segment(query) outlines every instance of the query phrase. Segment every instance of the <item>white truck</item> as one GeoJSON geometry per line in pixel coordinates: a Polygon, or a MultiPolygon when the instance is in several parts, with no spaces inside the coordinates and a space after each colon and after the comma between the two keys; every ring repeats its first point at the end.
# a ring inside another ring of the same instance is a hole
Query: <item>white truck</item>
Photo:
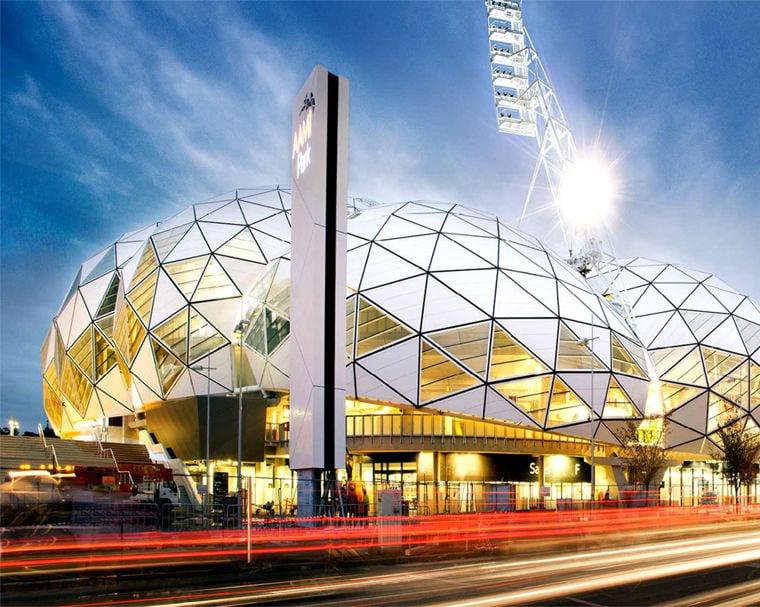
{"type": "Polygon", "coordinates": [[[133,494],[130,499],[135,502],[148,503],[154,503],[162,507],[167,506],[177,506],[179,503],[179,492],[176,484],[173,480],[169,481],[161,480],[144,480],[133,487],[133,494]]]}

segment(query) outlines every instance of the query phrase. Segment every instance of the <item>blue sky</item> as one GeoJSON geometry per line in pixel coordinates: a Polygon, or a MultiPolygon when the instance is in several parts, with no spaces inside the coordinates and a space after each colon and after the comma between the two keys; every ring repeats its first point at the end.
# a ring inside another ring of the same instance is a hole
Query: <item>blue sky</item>
{"type": "MultiPolygon", "coordinates": [[[[290,101],[316,62],[351,81],[350,194],[387,202],[417,198],[452,201],[493,211],[516,223],[533,163],[533,142],[497,133],[490,85],[485,7],[476,2],[71,3],[2,2],[2,174],[0,330],[0,425],[12,415],[29,431],[44,423],[38,349],[80,263],[127,231],[164,218],[191,204],[239,187],[289,182],[290,101]]],[[[611,240],[618,257],[647,256],[715,273],[734,288],[760,301],[760,170],[760,2],[529,2],[524,5],[525,21],[555,86],[579,146],[596,141],[615,162],[621,194],[611,240]]],[[[548,238],[561,250],[558,231],[534,224],[548,238]]]]}

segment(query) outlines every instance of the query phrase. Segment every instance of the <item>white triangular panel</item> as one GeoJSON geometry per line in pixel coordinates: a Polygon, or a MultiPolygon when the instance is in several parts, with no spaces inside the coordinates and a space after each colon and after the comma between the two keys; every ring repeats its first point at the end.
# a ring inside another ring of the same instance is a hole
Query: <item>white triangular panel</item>
{"type": "Polygon", "coordinates": [[[358,364],[355,364],[355,369],[357,385],[358,397],[374,400],[396,403],[406,403],[406,399],[390,387],[374,376],[358,364]]]}
{"type": "Polygon", "coordinates": [[[151,389],[155,394],[159,395],[162,393],[161,384],[156,368],[150,339],[145,339],[136,356],[131,371],[133,378],[137,377],[151,389]]]}
{"type": "Polygon", "coordinates": [[[241,211],[237,201],[234,200],[201,217],[204,221],[215,222],[228,223],[240,225],[244,225],[246,221],[241,211]]]}
{"type": "Polygon", "coordinates": [[[455,292],[460,294],[488,314],[492,314],[494,307],[494,292],[497,270],[475,270],[442,272],[434,273],[435,277],[448,286],[455,292]]]}
{"type": "Polygon", "coordinates": [[[253,228],[261,232],[264,232],[279,239],[290,242],[291,236],[291,228],[284,214],[280,212],[259,221],[252,225],[253,228]]]}
{"type": "Polygon", "coordinates": [[[605,322],[596,314],[562,283],[557,283],[558,287],[559,305],[559,316],[564,319],[576,320],[580,322],[590,323],[605,322]]]}
{"type": "Polygon", "coordinates": [[[430,267],[431,272],[432,271],[482,269],[491,267],[489,263],[472,253],[460,245],[450,239],[450,237],[440,236],[436,245],[432,263],[430,267]]]}
{"type": "Polygon", "coordinates": [[[197,223],[211,250],[215,250],[234,237],[241,231],[240,226],[232,224],[204,222],[197,223]]]}
{"type": "Polygon", "coordinates": [[[668,312],[645,316],[636,316],[636,331],[643,345],[648,349],[651,343],[666,324],[676,312],[668,312]]]}
{"type": "Polygon", "coordinates": [[[225,300],[201,302],[192,305],[204,317],[219,331],[229,339],[234,339],[234,328],[241,319],[241,303],[239,298],[225,300]]]}
{"type": "Polygon", "coordinates": [[[68,339],[65,343],[67,349],[71,346],[82,333],[91,324],[91,319],[80,293],[77,293],[74,298],[75,302],[71,325],[68,339]]]}
{"type": "Polygon", "coordinates": [[[539,266],[548,275],[553,277],[555,276],[555,272],[547,254],[544,250],[536,248],[537,245],[530,246],[518,244],[510,239],[510,245],[519,253],[520,253],[539,266]]]}
{"type": "Polygon", "coordinates": [[[658,283],[664,282],[671,283],[695,283],[692,277],[684,273],[676,267],[669,264],[657,278],[658,283]]]}
{"type": "MultiPolygon", "coordinates": [[[[636,302],[636,315],[643,315],[669,311],[674,308],[673,304],[662,295],[654,285],[651,285],[636,302]]],[[[692,285],[689,290],[693,289],[692,285]]]]}
{"type": "Polygon", "coordinates": [[[117,266],[122,267],[130,260],[141,247],[143,243],[142,241],[137,241],[133,242],[116,242],[116,250],[117,266]]]}
{"type": "Polygon", "coordinates": [[[115,365],[102,377],[98,380],[97,385],[98,388],[126,406],[129,406],[129,396],[119,366],[115,365]]]}
{"type": "MultiPolygon", "coordinates": [[[[557,313],[541,302],[547,301],[556,305],[556,291],[553,297],[554,301],[549,297],[540,300],[534,297],[514,280],[500,271],[498,275],[494,313],[494,317],[521,318],[554,317],[557,313]]],[[[553,279],[543,279],[554,284],[553,279]]]]}
{"type": "MultiPolygon", "coordinates": [[[[190,223],[195,220],[195,207],[188,207],[167,219],[153,226],[149,233],[143,237],[146,238],[157,230],[165,231],[172,229],[181,225],[190,223]]],[[[131,239],[138,237],[138,233],[131,233],[130,238],[131,239]]]]}
{"type": "Polygon", "coordinates": [[[705,392],[671,412],[667,417],[703,435],[707,432],[707,421],[709,394],[705,392]]]}
{"type": "Polygon", "coordinates": [[[684,310],[680,313],[698,341],[702,340],[729,316],[728,315],[709,312],[703,312],[684,310]]]}
{"type": "Polygon", "coordinates": [[[404,208],[396,213],[399,216],[428,228],[433,231],[438,232],[440,231],[448,215],[447,212],[439,209],[434,209],[420,205],[405,205],[404,208]]]}
{"type": "Polygon", "coordinates": [[[180,377],[175,382],[168,394],[166,396],[167,399],[174,399],[178,398],[191,397],[195,395],[195,392],[190,377],[190,372],[186,369],[182,371],[180,377]]]}
{"type": "Polygon", "coordinates": [[[621,432],[625,427],[626,422],[607,421],[600,424],[597,430],[595,437],[596,440],[613,445],[619,445],[620,442],[614,432],[621,432]]]}
{"type": "Polygon", "coordinates": [[[507,319],[498,320],[499,324],[525,347],[536,356],[550,369],[555,369],[555,364],[557,343],[558,323],[557,319],[507,319]]]}
{"type": "Polygon", "coordinates": [[[650,348],[671,347],[696,343],[694,337],[688,326],[680,315],[675,313],[668,321],[660,332],[650,344],[650,348]]]}
{"type": "Polygon", "coordinates": [[[650,260],[639,259],[627,265],[628,270],[643,278],[649,282],[653,282],[658,275],[664,270],[665,266],[662,264],[650,261],[650,260]]]}
{"type": "Polygon", "coordinates": [[[421,269],[407,262],[396,255],[387,251],[375,243],[371,247],[361,283],[361,289],[369,289],[381,285],[423,274],[421,269]]]}
{"type": "Polygon", "coordinates": [[[599,422],[587,422],[563,427],[553,426],[552,431],[555,427],[557,433],[565,434],[582,438],[590,439],[594,435],[595,435],[600,424],[599,422]]]}
{"type": "Polygon", "coordinates": [[[90,396],[83,418],[93,420],[103,417],[104,413],[102,408],[98,397],[97,390],[92,390],[90,396]]]}
{"type": "Polygon", "coordinates": [[[361,246],[368,244],[369,241],[351,234],[346,234],[347,242],[347,250],[349,253],[355,249],[361,246]]]}
{"type": "Polygon", "coordinates": [[[457,236],[456,240],[460,244],[480,257],[487,261],[491,265],[496,266],[498,262],[498,239],[487,236],[457,236]]]}
{"type": "Polygon", "coordinates": [[[134,412],[132,408],[127,406],[111,397],[110,395],[96,388],[105,417],[118,417],[130,414],[134,412]]]}
{"type": "Polygon", "coordinates": [[[262,220],[278,210],[271,206],[265,206],[242,200],[240,200],[239,203],[242,209],[246,223],[251,224],[262,220]]]}
{"type": "Polygon", "coordinates": [[[499,267],[504,269],[534,275],[554,278],[554,274],[536,263],[516,249],[509,243],[503,240],[499,241],[500,248],[499,267]]]}
{"type": "Polygon", "coordinates": [[[744,343],[732,318],[728,318],[705,338],[702,342],[703,345],[731,352],[739,353],[745,355],[747,354],[744,343]]]}
{"type": "Polygon", "coordinates": [[[283,340],[269,356],[269,362],[276,367],[284,372],[288,371],[290,364],[290,340],[289,336],[283,339],[283,340]]]}
{"type": "Polygon", "coordinates": [[[728,291],[714,288],[709,291],[717,298],[720,303],[730,311],[732,311],[744,300],[744,296],[733,291],[728,291]]]}
{"type": "Polygon", "coordinates": [[[760,324],[760,312],[756,306],[747,298],[735,309],[734,313],[738,316],[755,323],[760,324]]]}
{"type": "Polygon", "coordinates": [[[483,236],[488,236],[485,232],[472,224],[465,221],[456,215],[456,213],[450,213],[443,227],[442,232],[454,235],[456,241],[458,235],[483,236]]]}
{"type": "Polygon", "coordinates": [[[141,403],[144,405],[161,401],[162,397],[154,392],[143,382],[136,376],[133,381],[133,386],[136,390],[141,403]]]}
{"type": "Polygon", "coordinates": [[[535,428],[541,427],[530,416],[512,404],[499,393],[491,388],[486,388],[486,394],[485,417],[501,421],[505,421],[529,426],[535,428]]]}
{"type": "Polygon", "coordinates": [[[171,279],[167,275],[163,269],[158,272],[158,278],[150,320],[150,327],[151,329],[164,321],[183,307],[187,305],[187,301],[171,279]]]}
{"type": "Polygon", "coordinates": [[[439,237],[437,234],[426,235],[383,241],[383,246],[408,261],[425,270],[429,268],[436,242],[439,237]]]}
{"type": "Polygon", "coordinates": [[[422,310],[427,276],[419,276],[367,291],[362,293],[377,306],[416,331],[420,330],[422,310]]]}
{"type": "Polygon", "coordinates": [[[431,230],[411,222],[403,218],[395,216],[390,216],[377,237],[377,240],[384,240],[424,234],[430,234],[435,233],[431,230]]]}
{"type": "Polygon", "coordinates": [[[289,241],[282,240],[271,236],[259,230],[255,230],[255,223],[252,229],[252,233],[262,252],[268,260],[270,260],[283,255],[289,251],[290,247],[289,241]]]}
{"type": "Polygon", "coordinates": [[[464,220],[480,228],[491,236],[498,236],[499,233],[496,219],[494,217],[485,215],[481,217],[473,214],[463,213],[459,216],[464,220]]]}
{"type": "Polygon", "coordinates": [[[591,404],[594,411],[600,417],[606,400],[610,377],[610,373],[598,372],[593,373],[587,372],[582,373],[564,373],[559,376],[563,382],[587,404],[591,404]]]}
{"type": "Polygon", "coordinates": [[[354,290],[358,290],[364,273],[367,259],[371,248],[377,245],[365,244],[350,251],[347,255],[347,286],[354,290]]]}
{"type": "Polygon", "coordinates": [[[614,374],[612,375],[620,387],[628,396],[640,412],[645,412],[648,392],[649,388],[649,384],[646,380],[633,378],[624,375],[614,374]]]}
{"type": "Polygon", "coordinates": [[[457,294],[443,285],[432,276],[429,276],[426,287],[424,315],[422,321],[422,330],[426,332],[487,320],[487,315],[469,303],[457,294]]]}
{"type": "Polygon", "coordinates": [[[459,413],[480,418],[483,416],[485,386],[481,386],[459,393],[455,394],[442,400],[437,401],[427,407],[428,408],[445,412],[459,413]]]}
{"type": "MultiPolygon", "coordinates": [[[[364,358],[360,361],[361,365],[377,377],[403,395],[409,403],[416,404],[417,400],[419,356],[419,340],[415,338],[398,344],[364,358]]],[[[361,396],[365,396],[362,392],[361,396]]]]}
{"type": "Polygon", "coordinates": [[[673,422],[668,427],[668,433],[666,439],[666,443],[669,448],[675,448],[696,442],[702,442],[705,437],[697,432],[678,423],[673,422]]]}
{"type": "Polygon", "coordinates": [[[110,272],[101,277],[86,284],[82,285],[79,289],[91,318],[95,317],[103,297],[110,284],[112,277],[112,273],[110,272]]]}
{"type": "Polygon", "coordinates": [[[164,261],[168,263],[175,261],[208,254],[210,251],[197,225],[193,225],[167,256],[164,261]]]}
{"type": "Polygon", "coordinates": [[[109,262],[112,260],[106,259],[107,256],[111,257],[114,253],[111,245],[104,250],[82,263],[81,270],[81,282],[86,283],[91,278],[96,278],[97,276],[90,277],[91,273],[102,261],[104,265],[111,266],[100,270],[107,271],[114,269],[109,262]]]}
{"type": "Polygon", "coordinates": [[[245,293],[254,283],[265,269],[266,265],[235,258],[228,257],[221,255],[215,255],[214,257],[228,275],[237,288],[241,293],[245,293]]]}
{"type": "Polygon", "coordinates": [[[683,303],[681,308],[699,311],[726,313],[726,309],[703,285],[699,285],[695,290],[683,303]]]}
{"type": "Polygon", "coordinates": [[[76,296],[69,299],[69,300],[57,316],[56,321],[60,335],[65,347],[68,348],[70,344],[69,336],[71,329],[71,324],[76,304],[77,296],[76,296]]]}
{"type": "Polygon", "coordinates": [[[697,285],[693,282],[689,283],[678,282],[664,283],[662,284],[658,282],[657,285],[657,290],[665,296],[672,305],[671,307],[680,308],[681,305],[692,292],[697,285]]]}
{"type": "Polygon", "coordinates": [[[590,340],[589,348],[595,357],[601,361],[608,369],[611,368],[611,347],[610,332],[608,329],[596,326],[592,329],[590,325],[567,320],[565,322],[570,329],[580,338],[586,338],[590,340]]]}

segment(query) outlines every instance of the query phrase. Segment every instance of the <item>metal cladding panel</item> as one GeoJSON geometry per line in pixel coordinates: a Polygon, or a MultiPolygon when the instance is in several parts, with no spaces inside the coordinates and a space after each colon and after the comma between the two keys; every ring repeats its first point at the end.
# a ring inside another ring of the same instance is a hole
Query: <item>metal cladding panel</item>
{"type": "Polygon", "coordinates": [[[291,332],[290,406],[291,410],[291,469],[342,467],[345,457],[345,396],[346,392],[345,341],[346,229],[348,118],[348,81],[331,74],[322,66],[316,66],[297,96],[293,106],[293,140],[291,164],[292,196],[291,332]]]}

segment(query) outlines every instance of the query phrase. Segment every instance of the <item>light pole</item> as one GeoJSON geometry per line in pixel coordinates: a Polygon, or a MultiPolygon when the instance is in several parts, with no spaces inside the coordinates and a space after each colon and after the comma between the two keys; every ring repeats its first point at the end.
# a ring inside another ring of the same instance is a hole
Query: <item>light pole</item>
{"type": "Polygon", "coordinates": [[[237,495],[237,509],[239,520],[239,527],[242,527],[242,429],[243,407],[243,389],[242,385],[243,375],[243,339],[245,330],[251,322],[247,319],[241,319],[235,327],[234,332],[238,335],[239,355],[238,380],[239,399],[238,402],[238,430],[237,461],[237,484],[238,488],[237,495]]]}
{"type": "MultiPolygon", "coordinates": [[[[593,335],[594,324],[591,324],[591,338],[580,338],[576,343],[589,349],[591,357],[591,419],[594,420],[594,372],[595,364],[593,346],[593,341],[598,338],[593,335]]],[[[590,477],[591,483],[591,507],[595,510],[595,430],[597,429],[592,427],[591,442],[591,473],[590,477]]]]}
{"type": "Polygon", "coordinates": [[[12,436],[17,435],[19,430],[20,426],[19,422],[18,422],[11,417],[9,420],[9,427],[10,435],[12,436]]]}
{"type": "Polygon", "coordinates": [[[200,365],[196,365],[190,368],[195,371],[207,371],[207,399],[206,422],[205,458],[206,472],[206,493],[204,497],[204,501],[207,509],[209,508],[209,497],[211,484],[210,471],[210,375],[212,370],[216,370],[216,368],[200,365]]]}

